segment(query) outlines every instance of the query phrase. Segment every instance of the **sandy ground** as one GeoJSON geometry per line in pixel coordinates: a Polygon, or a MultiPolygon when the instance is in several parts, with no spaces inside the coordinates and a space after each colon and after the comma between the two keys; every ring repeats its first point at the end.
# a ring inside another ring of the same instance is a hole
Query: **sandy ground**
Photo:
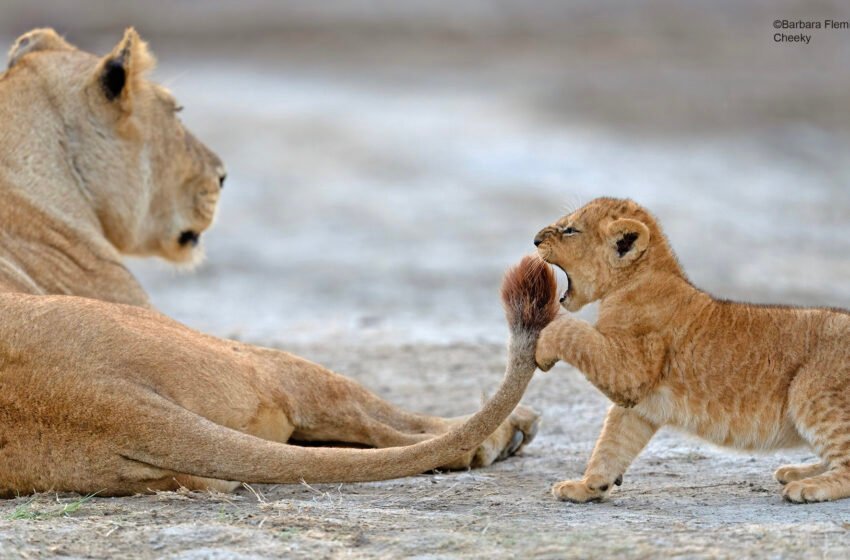
{"type": "MultiPolygon", "coordinates": [[[[210,41],[188,2],[171,24],[147,8],[114,21],[98,9],[95,26],[67,38],[99,53],[109,50],[124,23],[136,21],[162,61],[157,74],[185,105],[184,120],[228,163],[229,177],[216,227],[204,236],[208,260],[190,275],[149,261],[131,264],[163,312],[205,332],[292,350],[352,376],[383,396],[410,409],[451,416],[471,412],[502,375],[505,332],[496,294],[503,270],[531,248],[533,234],[568,208],[598,195],[631,196],[656,212],[694,283],[722,296],[759,301],[850,307],[850,159],[850,79],[846,70],[850,35],[820,33],[807,48],[771,43],[773,18],[807,16],[805,4],[754,3],[744,12],[732,1],[706,5],[648,2],[577,3],[574,12],[562,13],[559,2],[539,3],[553,10],[512,29],[517,13],[475,29],[421,30],[417,16],[391,29],[326,22],[312,28],[277,11],[265,25],[210,41]]],[[[544,413],[539,438],[520,456],[480,471],[422,476],[382,483],[335,486],[263,486],[229,495],[171,493],[116,499],[45,495],[0,502],[0,558],[505,557],[677,557],[850,558],[850,501],[796,507],[782,502],[771,472],[782,464],[813,459],[803,450],[756,457],[723,452],[668,431],[659,434],[625,477],[625,483],[607,503],[582,506],[557,503],[547,494],[552,482],[580,475],[600,427],[607,402],[576,373],[562,365],[535,380],[524,402],[544,413]]],[[[15,2],[8,9],[28,26],[56,23],[38,15],[39,2],[15,2]]],[[[821,2],[819,15],[847,16],[845,5],[821,2]]],[[[19,33],[6,17],[0,33],[19,33]]]]}
{"type": "MultiPolygon", "coordinates": [[[[798,506],[783,502],[771,473],[779,464],[812,459],[805,453],[781,453],[762,458],[724,453],[672,432],[660,432],[626,475],[623,486],[605,504],[575,505],[556,502],[547,492],[553,481],[580,476],[607,407],[605,400],[575,372],[560,366],[536,378],[524,401],[542,410],[545,418],[538,438],[522,455],[482,470],[421,476],[381,483],[305,486],[259,486],[230,495],[168,493],[119,499],[93,498],[65,517],[59,513],[64,504],[72,503],[80,497],[45,495],[0,502],[0,556],[7,558],[79,557],[206,558],[510,557],[577,558],[616,556],[638,558],[678,557],[847,558],[850,553],[850,507],[844,502],[798,506]]],[[[419,345],[375,347],[297,347],[298,352],[348,373],[395,402],[421,411],[450,415],[474,410],[481,391],[493,389],[503,367],[503,348],[485,344],[419,345]]]]}

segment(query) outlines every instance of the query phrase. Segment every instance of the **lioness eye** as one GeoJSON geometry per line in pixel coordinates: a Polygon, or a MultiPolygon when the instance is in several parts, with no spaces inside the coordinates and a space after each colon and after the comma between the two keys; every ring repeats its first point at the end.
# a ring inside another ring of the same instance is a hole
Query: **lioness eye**
{"type": "Polygon", "coordinates": [[[179,105],[178,105],[173,108],[174,113],[178,113],[182,111],[183,111],[184,107],[179,105]]]}
{"type": "Polygon", "coordinates": [[[579,233],[580,233],[580,231],[571,226],[562,229],[562,234],[566,236],[573,235],[579,233]]]}

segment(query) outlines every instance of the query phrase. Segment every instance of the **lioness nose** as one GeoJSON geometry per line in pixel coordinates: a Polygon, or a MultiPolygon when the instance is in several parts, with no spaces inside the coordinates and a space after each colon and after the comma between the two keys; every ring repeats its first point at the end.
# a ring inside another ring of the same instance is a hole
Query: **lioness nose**
{"type": "Polygon", "coordinates": [[[221,189],[223,189],[225,181],[227,177],[227,173],[223,165],[219,165],[217,169],[216,169],[219,180],[219,184],[221,189]]]}

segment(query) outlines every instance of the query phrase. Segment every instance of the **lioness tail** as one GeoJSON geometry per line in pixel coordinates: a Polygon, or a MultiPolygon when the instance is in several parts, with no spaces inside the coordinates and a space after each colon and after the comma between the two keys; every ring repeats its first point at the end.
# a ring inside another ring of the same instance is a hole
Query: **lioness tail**
{"type": "Polygon", "coordinates": [[[338,482],[374,481],[418,474],[447,464],[466,452],[477,447],[504,421],[517,405],[535,371],[534,351],[539,332],[557,315],[556,281],[550,268],[537,258],[527,257],[507,272],[502,289],[502,298],[511,332],[506,373],[497,391],[481,409],[462,424],[442,435],[410,446],[376,449],[307,448],[268,441],[214,423],[157,395],[150,394],[148,405],[160,409],[146,420],[151,436],[142,446],[127,454],[127,458],[176,472],[209,478],[257,483],[338,482]],[[192,442],[193,453],[186,455],[186,442],[192,442]]]}

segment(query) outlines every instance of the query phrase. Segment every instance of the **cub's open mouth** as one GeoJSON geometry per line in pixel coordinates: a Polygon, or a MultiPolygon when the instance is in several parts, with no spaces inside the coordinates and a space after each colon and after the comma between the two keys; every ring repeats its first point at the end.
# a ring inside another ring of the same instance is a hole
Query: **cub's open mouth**
{"type": "Polygon", "coordinates": [[[566,270],[559,265],[555,264],[555,266],[563,272],[566,278],[567,282],[567,289],[563,293],[562,297],[559,299],[560,303],[565,303],[570,298],[572,287],[572,282],[569,275],[566,270]]]}
{"type": "Polygon", "coordinates": [[[194,231],[190,230],[184,230],[180,235],[178,239],[178,244],[182,247],[186,247],[186,245],[197,246],[199,242],[200,234],[194,231]]]}

